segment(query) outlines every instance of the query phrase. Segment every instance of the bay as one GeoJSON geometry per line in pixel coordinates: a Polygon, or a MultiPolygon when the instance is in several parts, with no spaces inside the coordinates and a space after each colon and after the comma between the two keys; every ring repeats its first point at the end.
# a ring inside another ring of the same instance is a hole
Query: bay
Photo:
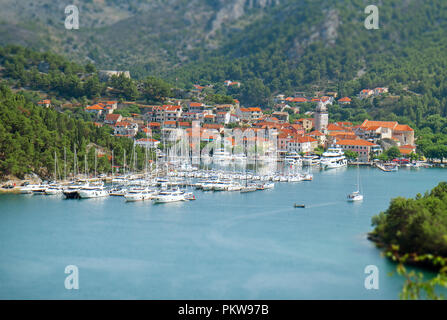
{"type": "Polygon", "coordinates": [[[447,180],[447,171],[442,169],[402,169],[394,173],[386,173],[370,167],[360,169],[361,182],[365,198],[362,203],[348,203],[345,196],[356,188],[357,169],[349,168],[314,173],[314,182],[276,183],[275,189],[242,194],[238,192],[207,192],[195,191],[197,201],[155,205],[149,202],[126,203],[123,198],[68,200],[51,196],[1,194],[0,199],[0,299],[397,299],[403,283],[403,279],[396,275],[389,277],[388,272],[395,270],[395,265],[381,256],[380,251],[365,236],[371,229],[371,217],[388,207],[390,199],[398,196],[411,197],[431,189],[441,181],[447,180]],[[365,277],[364,268],[369,265],[376,265],[379,270],[379,290],[367,290],[364,286],[365,277]],[[66,265],[76,265],[79,270],[79,290],[67,290],[64,286],[66,265]],[[306,203],[306,209],[293,208],[294,203],[306,203]]]}

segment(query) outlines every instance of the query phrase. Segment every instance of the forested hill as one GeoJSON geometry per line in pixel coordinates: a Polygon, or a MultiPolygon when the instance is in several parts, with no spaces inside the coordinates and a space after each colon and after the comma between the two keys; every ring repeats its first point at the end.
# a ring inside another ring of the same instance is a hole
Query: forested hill
{"type": "MultiPolygon", "coordinates": [[[[75,1],[80,11],[80,30],[64,30],[64,7],[72,2],[44,0],[23,0],[18,4],[12,0],[4,0],[0,17],[0,42],[20,44],[61,53],[76,60],[87,60],[95,63],[99,69],[130,69],[135,77],[143,77],[149,74],[170,76],[181,84],[204,81],[243,80],[259,79],[270,91],[289,90],[311,85],[338,86],[340,81],[348,81],[360,77],[363,81],[354,88],[380,82],[395,82],[417,89],[422,76],[435,74],[446,54],[447,2],[443,0],[392,0],[376,2],[361,0],[168,0],[139,0],[75,1]],[[375,3],[379,9],[379,30],[368,30],[364,28],[365,7],[375,3]]],[[[345,92],[350,95],[352,86],[347,86],[345,92]]]]}
{"type": "MultiPolygon", "coordinates": [[[[77,150],[77,165],[80,172],[84,172],[84,159],[87,154],[88,168],[89,172],[94,172],[95,151],[98,155],[97,166],[98,172],[111,172],[110,156],[113,149],[116,157],[115,164],[122,164],[125,148],[128,156],[132,154],[133,143],[131,139],[111,137],[109,128],[104,127],[98,128],[91,123],[75,119],[67,114],[50,109],[39,107],[29,101],[21,93],[14,93],[4,84],[0,83],[0,180],[9,175],[21,177],[27,173],[35,173],[42,177],[53,177],[55,152],[59,165],[58,170],[58,178],[64,175],[64,158],[66,159],[67,173],[72,173],[74,169],[74,151],[77,150]]],[[[143,151],[138,148],[138,159],[144,159],[143,151]]]]}
{"type": "Polygon", "coordinates": [[[78,2],[81,23],[79,30],[65,30],[63,10],[68,3],[45,0],[36,1],[24,0],[17,6],[13,0],[4,0],[0,17],[0,43],[15,43],[62,54],[78,61],[91,62],[99,69],[130,70],[133,77],[143,78],[149,75],[159,76],[181,87],[194,84],[222,83],[226,79],[242,81],[240,91],[230,93],[237,96],[244,104],[265,105],[273,94],[280,92],[290,94],[299,91],[334,90],[343,95],[353,96],[361,89],[376,86],[388,86],[393,93],[416,98],[400,110],[392,110],[397,116],[407,116],[414,121],[432,114],[446,115],[446,102],[447,26],[447,2],[443,0],[391,0],[374,3],[362,0],[174,0],[161,1],[149,0],[129,1],[125,0],[83,1],[78,2]],[[375,4],[379,7],[379,30],[367,30],[364,26],[366,5],[375,4]]]}
{"type": "Polygon", "coordinates": [[[377,86],[390,86],[394,91],[406,89],[425,96],[429,99],[433,96],[441,100],[446,91],[445,77],[447,58],[447,2],[442,0],[428,1],[417,0],[401,1],[383,1],[379,6],[379,30],[367,30],[364,26],[365,15],[364,10],[369,2],[352,0],[344,1],[313,0],[311,1],[290,1],[270,10],[269,14],[246,27],[242,32],[235,33],[223,44],[218,53],[201,54],[195,61],[181,70],[182,79],[194,81],[218,81],[225,78],[234,79],[243,79],[245,84],[256,85],[259,89],[256,95],[265,98],[268,94],[280,91],[290,92],[311,89],[329,89],[338,91],[343,95],[352,96],[362,89],[377,86]]]}

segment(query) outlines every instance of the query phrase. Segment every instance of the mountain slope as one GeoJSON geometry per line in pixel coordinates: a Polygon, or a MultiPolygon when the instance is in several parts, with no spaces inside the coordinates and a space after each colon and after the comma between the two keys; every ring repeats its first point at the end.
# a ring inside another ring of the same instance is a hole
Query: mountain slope
{"type": "MultiPolygon", "coordinates": [[[[446,103],[445,66],[447,62],[447,2],[442,0],[427,1],[419,0],[391,0],[379,4],[380,30],[368,30],[364,28],[365,8],[370,1],[356,0],[337,1],[333,0],[174,0],[160,1],[150,0],[128,1],[124,0],[84,1],[79,5],[81,13],[81,30],[69,31],[62,28],[64,2],[54,4],[48,0],[38,0],[34,6],[32,0],[24,0],[18,9],[12,6],[12,0],[3,0],[8,4],[0,15],[5,27],[0,28],[1,43],[17,42],[41,49],[46,48],[78,60],[92,60],[98,68],[131,70],[133,77],[141,78],[149,74],[161,76],[180,86],[189,86],[193,83],[220,83],[227,79],[242,81],[242,89],[234,91],[221,88],[221,93],[231,93],[245,104],[265,104],[271,95],[278,92],[292,94],[296,91],[336,90],[343,95],[354,95],[362,88],[376,86],[389,86],[393,93],[412,96],[406,107],[404,101],[388,110],[402,116],[407,116],[415,121],[417,117],[433,114],[446,115],[446,103]],[[24,19],[34,22],[31,27],[20,22],[24,19]],[[417,115],[414,109],[421,104],[422,115],[417,115]]],[[[374,111],[377,115],[384,106],[377,105],[374,111]]]]}

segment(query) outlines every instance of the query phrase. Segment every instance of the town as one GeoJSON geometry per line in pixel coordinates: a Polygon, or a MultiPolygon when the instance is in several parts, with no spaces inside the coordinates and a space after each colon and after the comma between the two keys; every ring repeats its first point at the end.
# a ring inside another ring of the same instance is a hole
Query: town
{"type": "MultiPolygon", "coordinates": [[[[95,126],[108,126],[113,128],[113,136],[133,138],[136,145],[152,148],[160,147],[162,141],[169,143],[175,142],[181,137],[179,132],[186,131],[187,135],[192,136],[192,126],[194,122],[200,125],[201,142],[209,142],[217,135],[223,135],[232,129],[249,130],[259,137],[268,135],[275,138],[275,156],[281,159],[290,154],[308,155],[320,152],[332,146],[338,146],[353,160],[363,163],[367,163],[381,155],[385,151],[393,146],[397,148],[401,158],[410,158],[416,154],[416,150],[414,130],[410,126],[393,121],[374,121],[367,119],[356,125],[350,122],[329,122],[329,110],[334,103],[340,106],[349,105],[352,101],[350,97],[337,98],[337,92],[328,92],[312,97],[306,97],[302,93],[290,98],[280,94],[275,97],[275,107],[271,110],[264,110],[259,107],[242,107],[237,99],[231,104],[209,104],[193,101],[168,99],[169,104],[159,105],[146,105],[133,102],[100,100],[96,103],[85,107],[85,112],[93,115],[95,126]],[[314,104],[314,110],[300,114],[300,104],[309,103],[314,104]],[[123,114],[118,111],[130,107],[138,108],[138,113],[123,114]]],[[[388,93],[388,88],[376,88],[359,91],[358,98],[366,99],[388,93]]],[[[47,107],[51,106],[51,100],[43,100],[38,103],[47,107]]],[[[237,147],[235,138],[230,136],[232,149],[237,147]]],[[[238,82],[226,81],[225,86],[240,85],[238,82]]],[[[196,85],[194,90],[201,91],[204,87],[196,85]]]]}

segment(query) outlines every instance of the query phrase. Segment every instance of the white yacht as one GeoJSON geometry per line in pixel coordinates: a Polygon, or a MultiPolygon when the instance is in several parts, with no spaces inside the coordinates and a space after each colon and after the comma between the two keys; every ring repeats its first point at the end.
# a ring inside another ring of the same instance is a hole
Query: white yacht
{"type": "Polygon", "coordinates": [[[284,163],[298,165],[302,165],[302,161],[301,157],[298,153],[294,152],[289,152],[285,157],[284,161],[286,162],[284,163]]]}
{"type": "Polygon", "coordinates": [[[39,185],[30,184],[25,186],[24,185],[21,189],[20,187],[20,193],[25,194],[31,194],[36,190],[38,190],[42,187],[39,185]]]}
{"type": "Polygon", "coordinates": [[[227,191],[240,191],[242,189],[242,185],[239,183],[234,182],[230,184],[229,185],[227,191]]]}
{"type": "Polygon", "coordinates": [[[360,191],[356,191],[351,193],[347,196],[347,201],[350,202],[361,201],[363,200],[363,196],[364,195],[360,194],[360,191]]]}
{"type": "Polygon", "coordinates": [[[68,199],[78,199],[80,198],[79,194],[79,190],[82,188],[90,186],[88,182],[78,182],[69,186],[63,190],[63,192],[64,196],[68,199]]]}
{"type": "Polygon", "coordinates": [[[173,202],[184,201],[186,200],[184,192],[178,189],[174,190],[169,190],[161,191],[153,200],[154,203],[168,203],[173,202]]]}
{"type": "Polygon", "coordinates": [[[45,190],[45,194],[48,195],[62,195],[63,191],[63,187],[59,185],[51,185],[45,190]]]}
{"type": "Polygon", "coordinates": [[[34,187],[32,191],[34,195],[44,195],[46,191],[49,187],[49,185],[47,184],[42,184],[34,187]]]}
{"type": "Polygon", "coordinates": [[[245,154],[236,154],[234,155],[233,155],[232,159],[234,160],[232,161],[239,162],[246,162],[247,160],[247,158],[245,154]]]}
{"type": "Polygon", "coordinates": [[[231,154],[227,151],[223,149],[216,149],[213,154],[213,162],[226,162],[231,160],[231,154]]]}
{"type": "Polygon", "coordinates": [[[305,155],[307,156],[303,156],[302,161],[303,166],[310,166],[319,165],[320,163],[320,157],[316,155],[305,155]]]}
{"type": "Polygon", "coordinates": [[[274,183],[265,183],[263,186],[264,189],[273,189],[275,185],[274,183]]]}
{"type": "Polygon", "coordinates": [[[302,181],[312,181],[313,179],[313,175],[310,173],[306,173],[301,175],[302,181]]]}
{"type": "Polygon", "coordinates": [[[249,186],[242,187],[240,191],[241,193],[245,193],[257,191],[258,189],[256,185],[247,185],[249,186]]]}
{"type": "Polygon", "coordinates": [[[84,199],[93,198],[107,197],[109,194],[107,190],[105,190],[103,186],[90,186],[79,189],[78,193],[80,198],[84,199]]]}
{"type": "Polygon", "coordinates": [[[197,200],[196,199],[193,193],[191,192],[186,193],[184,194],[185,200],[191,200],[189,201],[193,200],[197,200]]]}
{"type": "Polygon", "coordinates": [[[216,191],[228,191],[229,186],[231,185],[231,181],[219,180],[221,181],[216,181],[213,186],[213,190],[216,191]]]}
{"type": "Polygon", "coordinates": [[[321,169],[331,169],[345,167],[347,166],[347,160],[342,149],[337,147],[330,147],[327,151],[323,153],[321,159],[320,163],[321,169]]]}
{"type": "Polygon", "coordinates": [[[156,194],[156,192],[147,188],[144,188],[140,187],[138,188],[132,188],[127,191],[124,195],[124,197],[126,201],[131,202],[149,200],[153,198],[156,194]]]}
{"type": "Polygon", "coordinates": [[[299,182],[303,180],[301,175],[292,175],[288,177],[288,182],[299,182]]]}
{"type": "Polygon", "coordinates": [[[205,191],[210,191],[214,189],[214,184],[215,186],[216,181],[208,181],[202,184],[202,190],[205,191]]]}
{"type": "Polygon", "coordinates": [[[115,188],[114,188],[110,190],[109,191],[109,195],[112,196],[123,196],[128,192],[127,188],[119,187],[115,188]]]}

